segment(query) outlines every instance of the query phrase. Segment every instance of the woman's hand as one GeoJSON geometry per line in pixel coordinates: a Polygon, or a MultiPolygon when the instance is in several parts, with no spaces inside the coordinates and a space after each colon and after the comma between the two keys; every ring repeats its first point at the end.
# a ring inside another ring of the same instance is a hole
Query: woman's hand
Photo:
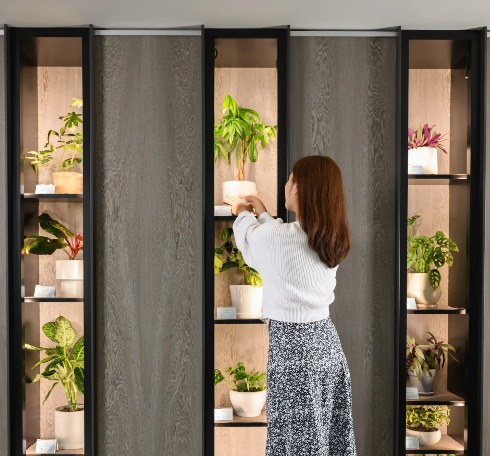
{"type": "Polygon", "coordinates": [[[258,216],[260,215],[267,210],[264,204],[257,194],[252,194],[244,195],[240,194],[239,197],[251,204],[252,204],[256,214],[258,216]]]}
{"type": "Polygon", "coordinates": [[[231,210],[233,215],[237,215],[244,211],[249,211],[249,212],[253,210],[253,205],[250,203],[246,203],[242,200],[232,195],[226,195],[226,199],[224,202],[231,205],[232,206],[231,210]]]}

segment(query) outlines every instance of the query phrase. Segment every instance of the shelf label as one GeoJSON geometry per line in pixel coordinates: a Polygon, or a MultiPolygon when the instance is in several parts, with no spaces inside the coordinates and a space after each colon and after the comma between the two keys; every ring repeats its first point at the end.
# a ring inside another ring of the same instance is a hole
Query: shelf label
{"type": "Polygon", "coordinates": [[[419,400],[419,395],[418,388],[414,387],[406,387],[406,400],[419,400]]]}
{"type": "Polygon", "coordinates": [[[226,307],[216,307],[217,317],[215,317],[219,320],[224,319],[236,319],[236,309],[237,308],[228,306],[226,307]]]}
{"type": "Polygon", "coordinates": [[[36,184],[35,191],[36,194],[55,194],[55,185],[53,184],[36,184]]]}
{"type": "Polygon", "coordinates": [[[55,286],[51,286],[35,285],[34,297],[45,298],[55,297],[55,286]]]}
{"type": "Polygon", "coordinates": [[[413,310],[417,310],[416,302],[415,298],[407,298],[407,309],[413,310]]]}
{"type": "Polygon", "coordinates": [[[36,444],[36,453],[51,454],[55,454],[57,450],[57,440],[55,439],[37,439],[36,444]]]}
{"type": "Polygon", "coordinates": [[[406,436],[406,448],[409,449],[419,449],[419,441],[418,437],[414,436],[406,436]]]}
{"type": "Polygon", "coordinates": [[[214,411],[214,419],[217,421],[224,420],[228,421],[233,420],[233,409],[234,408],[231,407],[227,408],[215,408],[214,411]]]}

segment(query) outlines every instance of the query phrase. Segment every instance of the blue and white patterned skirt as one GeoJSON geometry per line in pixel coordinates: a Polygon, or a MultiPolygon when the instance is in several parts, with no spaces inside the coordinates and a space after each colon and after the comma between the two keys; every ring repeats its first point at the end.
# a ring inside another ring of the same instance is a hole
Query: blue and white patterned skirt
{"type": "Polygon", "coordinates": [[[266,456],[355,456],[356,452],[352,413],[352,402],[351,379],[346,359],[335,326],[329,317],[320,321],[305,323],[296,323],[270,320],[269,331],[269,346],[267,372],[267,399],[266,403],[267,429],[266,456]]]}

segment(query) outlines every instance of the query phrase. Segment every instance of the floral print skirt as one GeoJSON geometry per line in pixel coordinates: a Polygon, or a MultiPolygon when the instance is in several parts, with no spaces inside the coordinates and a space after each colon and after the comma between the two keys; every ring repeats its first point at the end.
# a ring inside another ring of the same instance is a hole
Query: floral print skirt
{"type": "Polygon", "coordinates": [[[298,323],[269,320],[269,345],[267,371],[267,396],[266,403],[267,425],[266,456],[355,456],[356,452],[352,412],[352,402],[351,379],[346,359],[335,326],[329,317],[323,320],[306,323],[298,323]]]}

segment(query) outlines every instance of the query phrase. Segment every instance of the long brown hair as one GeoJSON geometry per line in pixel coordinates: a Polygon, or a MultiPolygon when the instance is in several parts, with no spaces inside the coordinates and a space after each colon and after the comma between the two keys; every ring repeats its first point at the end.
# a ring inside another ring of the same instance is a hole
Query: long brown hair
{"type": "Polygon", "coordinates": [[[350,247],[350,235],[347,220],[341,171],[335,161],[327,156],[311,155],[299,159],[295,164],[292,171],[293,175],[293,183],[297,183],[298,207],[297,218],[308,237],[308,245],[317,252],[322,262],[331,268],[335,267],[346,257],[350,247]]]}

